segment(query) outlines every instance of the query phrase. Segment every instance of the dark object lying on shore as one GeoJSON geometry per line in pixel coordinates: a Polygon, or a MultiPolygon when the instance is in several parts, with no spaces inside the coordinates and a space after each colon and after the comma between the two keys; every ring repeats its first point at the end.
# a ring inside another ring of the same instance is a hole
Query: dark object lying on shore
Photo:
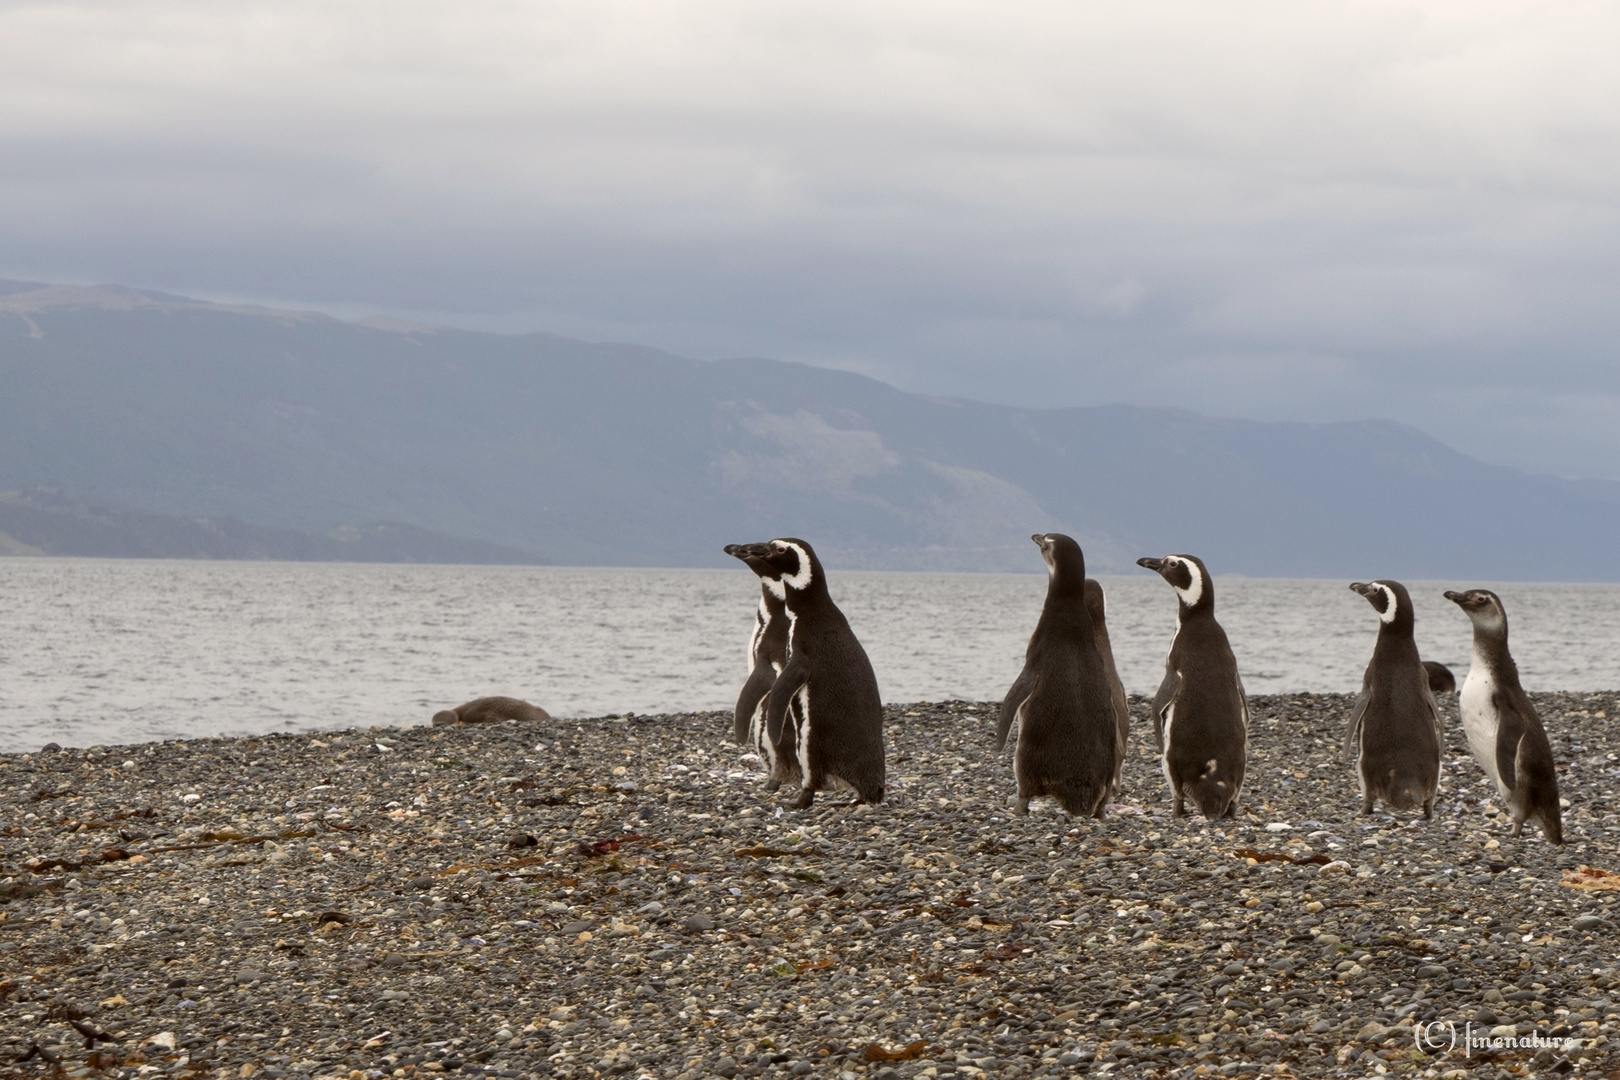
{"type": "Polygon", "coordinates": [[[1426,660],[1422,662],[1427,674],[1429,687],[1432,693],[1436,694],[1445,693],[1455,693],[1457,689],[1455,677],[1447,666],[1437,661],[1426,660]]]}
{"type": "Polygon", "coordinates": [[[545,710],[518,699],[501,696],[494,696],[475,699],[453,709],[440,711],[432,717],[432,726],[478,723],[491,723],[509,720],[540,722],[548,722],[552,719],[545,710]]]}

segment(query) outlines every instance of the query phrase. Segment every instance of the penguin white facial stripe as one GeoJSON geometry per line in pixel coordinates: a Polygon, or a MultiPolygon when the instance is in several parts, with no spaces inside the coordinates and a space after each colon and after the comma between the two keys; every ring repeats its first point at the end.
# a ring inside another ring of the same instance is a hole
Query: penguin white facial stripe
{"type": "Polygon", "coordinates": [[[1379,615],[1381,622],[1387,624],[1392,622],[1396,617],[1399,605],[1393,590],[1381,583],[1376,585],[1386,596],[1386,607],[1379,615]]]}
{"type": "Polygon", "coordinates": [[[1190,583],[1187,587],[1173,586],[1180,599],[1189,607],[1195,607],[1203,597],[1204,585],[1200,569],[1197,564],[1182,559],[1174,559],[1172,564],[1180,564],[1185,566],[1190,576],[1190,583]]]}
{"type": "Polygon", "coordinates": [[[763,583],[778,600],[785,600],[786,594],[786,588],[781,579],[777,578],[767,577],[762,579],[763,583]]]}
{"type": "Polygon", "coordinates": [[[782,543],[783,549],[794,551],[798,558],[798,568],[792,575],[785,575],[780,579],[782,584],[795,590],[802,591],[808,588],[814,575],[808,553],[800,545],[791,543],[782,543]]]}

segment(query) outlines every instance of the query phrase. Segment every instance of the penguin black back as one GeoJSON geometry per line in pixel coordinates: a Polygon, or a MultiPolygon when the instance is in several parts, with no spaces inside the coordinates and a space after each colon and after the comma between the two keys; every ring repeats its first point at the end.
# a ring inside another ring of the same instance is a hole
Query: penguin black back
{"type": "Polygon", "coordinates": [[[1113,657],[1106,619],[1106,594],[1100,582],[1086,577],[1084,584],[1084,603],[1092,622],[1094,639],[1104,668],[1105,677],[1109,687],[1117,728],[1115,774],[1112,782],[1110,795],[1116,799],[1121,789],[1122,772],[1128,750],[1130,721],[1128,700],[1113,657]]]}
{"type": "Polygon", "coordinates": [[[1042,611],[1027,648],[1024,668],[1001,703],[995,747],[1002,749],[1015,722],[1019,733],[1013,762],[1018,786],[1017,811],[1026,813],[1031,797],[1053,797],[1072,815],[1102,817],[1110,789],[1116,779],[1119,730],[1111,688],[1085,600],[1084,554],[1074,539],[1059,533],[1033,535],[1049,570],[1048,590],[1042,611]]]}
{"type": "Polygon", "coordinates": [[[491,696],[472,700],[452,709],[439,711],[430,719],[433,726],[480,723],[497,723],[508,720],[542,723],[549,723],[552,719],[546,711],[525,701],[505,696],[491,696]]]}
{"type": "Polygon", "coordinates": [[[1190,796],[1207,819],[1235,817],[1245,776],[1249,713],[1237,663],[1226,634],[1215,617],[1213,580],[1203,562],[1195,556],[1182,554],[1138,559],[1138,565],[1157,573],[1177,592],[1177,629],[1166,660],[1166,673],[1152,705],[1156,738],[1166,779],[1171,789],[1175,817],[1185,816],[1184,800],[1190,796]]]}
{"type": "Polygon", "coordinates": [[[781,758],[793,757],[802,792],[794,807],[808,808],[818,790],[829,784],[852,787],[861,801],[876,803],[883,799],[885,779],[881,697],[869,658],[828,591],[824,569],[808,542],[789,536],[745,547],[768,568],[761,581],[783,602],[789,623],[787,662],[768,693],[764,713],[766,732],[781,758]]]}
{"type": "Polygon", "coordinates": [[[1365,671],[1362,690],[1353,708],[1345,748],[1347,756],[1354,755],[1363,796],[1362,814],[1370,814],[1378,798],[1399,811],[1422,807],[1425,817],[1430,819],[1438,784],[1440,757],[1437,709],[1414,638],[1414,609],[1408,592],[1402,584],[1388,579],[1367,583],[1353,583],[1350,588],[1364,597],[1379,615],[1380,627],[1373,654],[1365,671]]]}
{"type": "Polygon", "coordinates": [[[1517,667],[1508,649],[1508,620],[1501,599],[1490,590],[1476,589],[1461,593],[1449,591],[1444,594],[1470,617],[1473,633],[1473,658],[1459,700],[1461,719],[1474,756],[1498,787],[1514,821],[1513,836],[1520,836],[1525,820],[1536,819],[1550,842],[1562,845],[1561,807],[1554,756],[1546,732],[1530,699],[1521,686],[1517,667]]]}
{"type": "Polygon", "coordinates": [[[734,740],[739,743],[756,745],[769,766],[771,760],[759,736],[763,729],[763,705],[771,687],[787,660],[788,620],[784,603],[763,580],[771,571],[768,563],[750,552],[750,545],[726,545],[725,552],[742,561],[761,578],[761,595],[748,645],[748,675],[734,707],[734,740]]]}
{"type": "Polygon", "coordinates": [[[1427,674],[1430,691],[1436,695],[1456,692],[1457,688],[1455,676],[1447,666],[1437,661],[1423,660],[1423,666],[1427,674]]]}

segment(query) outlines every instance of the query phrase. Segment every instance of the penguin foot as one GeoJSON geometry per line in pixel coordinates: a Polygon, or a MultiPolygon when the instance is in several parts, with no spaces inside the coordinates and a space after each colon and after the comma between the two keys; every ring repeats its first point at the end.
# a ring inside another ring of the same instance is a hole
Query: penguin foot
{"type": "Polygon", "coordinates": [[[765,791],[771,793],[776,792],[781,786],[781,780],[776,778],[772,778],[765,784],[765,791]]]}
{"type": "Polygon", "coordinates": [[[1431,800],[1423,804],[1423,814],[1425,820],[1432,820],[1433,816],[1433,801],[1431,800]]]}
{"type": "Polygon", "coordinates": [[[799,796],[790,804],[792,809],[803,810],[810,808],[815,798],[815,793],[814,789],[808,788],[803,788],[799,796]]]}
{"type": "Polygon", "coordinates": [[[1186,813],[1184,800],[1179,797],[1174,800],[1172,811],[1173,818],[1182,819],[1186,817],[1186,813]]]}
{"type": "Polygon", "coordinates": [[[1029,798],[1020,796],[1014,800],[1013,813],[1022,816],[1029,814],[1029,798]]]}

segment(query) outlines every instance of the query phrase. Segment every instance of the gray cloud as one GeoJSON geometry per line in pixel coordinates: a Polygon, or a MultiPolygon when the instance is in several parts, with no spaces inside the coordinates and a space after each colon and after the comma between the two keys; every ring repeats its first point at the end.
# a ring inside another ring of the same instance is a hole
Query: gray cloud
{"type": "Polygon", "coordinates": [[[855,368],[915,389],[1031,404],[1131,401],[1260,418],[1396,417],[1490,460],[1565,474],[1620,477],[1620,366],[1613,362],[1620,263],[1620,72],[1612,62],[1620,14],[1609,7],[1497,3],[1240,4],[848,3],[218,4],[151,2],[0,5],[0,274],[72,281],[113,280],[172,291],[642,342],[700,356],[768,355],[855,368]]]}

